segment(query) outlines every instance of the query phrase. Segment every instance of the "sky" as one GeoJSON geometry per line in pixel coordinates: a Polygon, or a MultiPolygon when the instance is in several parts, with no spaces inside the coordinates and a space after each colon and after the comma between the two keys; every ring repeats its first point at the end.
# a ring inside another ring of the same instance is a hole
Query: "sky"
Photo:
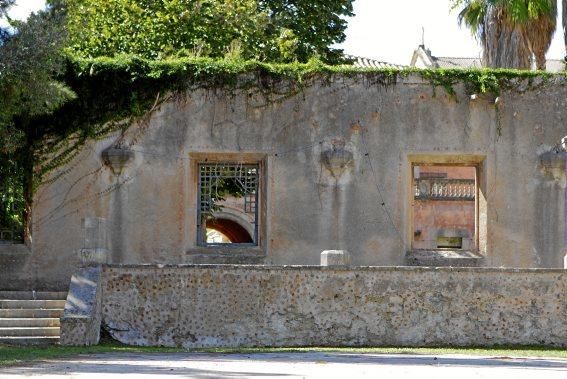
{"type": "MultiPolygon", "coordinates": [[[[449,57],[480,57],[481,50],[475,39],[466,27],[459,28],[457,20],[457,11],[450,12],[450,0],[356,0],[353,4],[355,16],[349,20],[346,41],[340,45],[348,54],[366,57],[397,64],[409,64],[413,51],[422,41],[422,27],[426,47],[430,49],[433,55],[449,57]]],[[[555,33],[553,41],[547,55],[548,58],[561,59],[565,56],[565,52],[562,31],[555,33]]],[[[561,14],[558,14],[558,25],[561,25],[561,14]]]]}
{"type": "MultiPolygon", "coordinates": [[[[41,9],[45,6],[45,0],[17,0],[16,5],[10,9],[9,16],[14,19],[22,20],[27,18],[31,12],[36,10],[41,9]]],[[[6,21],[1,19],[0,20],[0,26],[6,26],[6,21]]]]}
{"type": "MultiPolygon", "coordinates": [[[[349,19],[345,42],[339,45],[348,54],[365,57],[398,64],[409,64],[414,49],[424,40],[426,47],[430,49],[435,56],[462,57],[479,57],[481,53],[480,47],[468,29],[458,26],[456,12],[450,12],[450,0],[355,0],[353,4],[355,16],[349,19]]],[[[31,11],[44,7],[45,0],[18,0],[17,5],[10,14],[13,18],[22,19],[27,17],[31,11]]],[[[556,34],[546,57],[554,59],[562,59],[565,55],[565,51],[562,33],[560,29],[556,34]]],[[[561,25],[561,10],[558,15],[558,25],[561,25]]]]}

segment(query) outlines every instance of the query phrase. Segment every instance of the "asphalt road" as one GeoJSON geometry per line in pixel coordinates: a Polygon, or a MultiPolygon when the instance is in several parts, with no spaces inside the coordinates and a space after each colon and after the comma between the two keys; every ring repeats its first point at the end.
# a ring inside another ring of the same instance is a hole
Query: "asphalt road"
{"type": "Polygon", "coordinates": [[[190,378],[370,378],[418,379],[433,378],[438,379],[495,378],[502,379],[567,378],[567,359],[453,356],[357,354],[319,352],[303,353],[226,354],[190,353],[114,353],[87,355],[10,367],[0,369],[0,378],[29,378],[29,376],[40,376],[46,378],[59,378],[63,377],[104,379],[111,378],[190,378]]]}

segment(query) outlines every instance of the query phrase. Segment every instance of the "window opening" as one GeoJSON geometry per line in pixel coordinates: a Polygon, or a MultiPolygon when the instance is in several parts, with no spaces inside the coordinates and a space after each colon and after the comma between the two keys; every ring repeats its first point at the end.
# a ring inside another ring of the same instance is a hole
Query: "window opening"
{"type": "Polygon", "coordinates": [[[23,193],[23,186],[20,178],[8,177],[0,178],[4,182],[0,184],[0,244],[19,244],[24,242],[24,225],[25,203],[23,193]]]}
{"type": "Polygon", "coordinates": [[[198,217],[199,223],[198,244],[203,245],[225,245],[238,244],[257,245],[258,215],[257,209],[259,178],[259,164],[227,163],[204,163],[199,165],[199,213],[198,217]]]}
{"type": "Polygon", "coordinates": [[[414,165],[413,170],[413,195],[414,199],[413,212],[413,234],[412,249],[460,249],[471,250],[475,249],[476,219],[476,199],[477,187],[475,166],[414,165]]]}

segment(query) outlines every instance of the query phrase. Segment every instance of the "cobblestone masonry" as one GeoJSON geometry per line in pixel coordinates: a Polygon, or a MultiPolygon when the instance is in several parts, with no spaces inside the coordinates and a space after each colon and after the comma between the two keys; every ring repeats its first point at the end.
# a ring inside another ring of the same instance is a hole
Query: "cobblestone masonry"
{"type": "Polygon", "coordinates": [[[550,269],[425,268],[391,267],[325,268],[313,266],[264,267],[256,266],[204,265],[197,266],[106,266],[103,270],[103,322],[115,338],[127,344],[196,347],[265,346],[404,345],[450,345],[541,344],[553,346],[567,346],[567,270],[550,269]]]}

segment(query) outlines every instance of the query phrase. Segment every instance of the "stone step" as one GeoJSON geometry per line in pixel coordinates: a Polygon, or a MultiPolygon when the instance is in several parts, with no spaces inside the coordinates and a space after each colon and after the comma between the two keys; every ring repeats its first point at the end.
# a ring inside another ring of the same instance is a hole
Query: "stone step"
{"type": "Polygon", "coordinates": [[[40,336],[44,337],[49,336],[59,336],[60,332],[60,327],[0,327],[0,338],[7,337],[13,337],[17,336],[22,337],[31,337],[40,336]]]}
{"type": "Polygon", "coordinates": [[[0,309],[63,309],[65,305],[66,300],[0,300],[0,309]]]}
{"type": "Polygon", "coordinates": [[[60,318],[0,318],[0,327],[60,327],[60,318]]]}
{"type": "Polygon", "coordinates": [[[0,318],[58,318],[63,316],[64,310],[63,308],[55,309],[0,309],[0,318]]]}
{"type": "Polygon", "coordinates": [[[0,299],[7,300],[65,300],[68,292],[46,291],[0,291],[0,299]]]}
{"type": "Polygon", "coordinates": [[[11,345],[23,345],[27,346],[32,345],[51,345],[56,344],[60,341],[58,336],[29,336],[27,337],[13,336],[11,337],[0,337],[0,344],[11,345]]]}

